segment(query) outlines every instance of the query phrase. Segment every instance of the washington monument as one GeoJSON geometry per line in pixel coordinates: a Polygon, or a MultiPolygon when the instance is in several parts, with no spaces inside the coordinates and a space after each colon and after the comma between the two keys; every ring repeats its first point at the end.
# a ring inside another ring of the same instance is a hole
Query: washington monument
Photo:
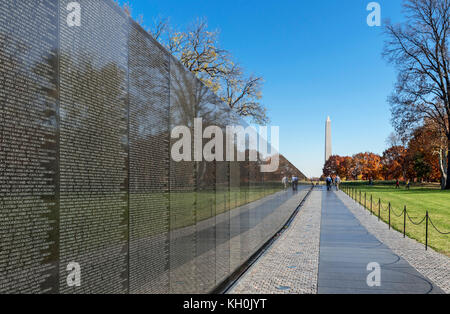
{"type": "Polygon", "coordinates": [[[328,117],[326,122],[325,139],[325,164],[332,155],[332,146],[331,127],[331,121],[330,117],[328,117]]]}

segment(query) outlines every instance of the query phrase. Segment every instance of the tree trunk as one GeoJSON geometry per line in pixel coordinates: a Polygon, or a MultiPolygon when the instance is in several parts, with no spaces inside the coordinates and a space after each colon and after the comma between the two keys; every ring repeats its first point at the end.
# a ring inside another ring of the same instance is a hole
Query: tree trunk
{"type": "Polygon", "coordinates": [[[446,152],[447,148],[440,147],[438,152],[439,154],[439,170],[441,175],[440,186],[441,184],[441,189],[444,190],[446,186],[447,178],[447,172],[446,174],[447,168],[447,162],[446,164],[447,159],[446,152]]]}
{"type": "Polygon", "coordinates": [[[446,161],[447,170],[446,173],[446,181],[445,190],[450,190],[450,159],[449,161],[450,155],[450,137],[448,138],[447,153],[447,158],[444,157],[444,159],[448,159],[446,161]]]}

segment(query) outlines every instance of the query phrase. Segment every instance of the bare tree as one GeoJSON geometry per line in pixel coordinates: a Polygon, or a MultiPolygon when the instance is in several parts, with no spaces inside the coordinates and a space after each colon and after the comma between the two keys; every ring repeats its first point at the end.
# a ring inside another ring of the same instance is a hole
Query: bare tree
{"type": "Polygon", "coordinates": [[[184,66],[198,77],[204,84],[210,88],[232,109],[242,117],[249,117],[256,123],[261,124],[265,124],[269,122],[265,106],[261,102],[262,96],[263,78],[255,75],[247,75],[241,66],[235,62],[233,60],[230,52],[220,47],[218,37],[220,33],[219,30],[209,31],[207,22],[203,19],[199,19],[185,31],[181,32],[171,31],[169,27],[166,28],[171,32],[167,42],[161,41],[172,54],[176,56],[184,66]]]}
{"type": "Polygon", "coordinates": [[[447,175],[450,171],[447,161],[448,152],[450,148],[450,60],[448,47],[450,15],[450,0],[404,0],[403,6],[406,13],[406,22],[394,26],[388,23],[385,29],[388,38],[385,45],[384,55],[391,64],[395,65],[399,73],[395,90],[390,99],[392,114],[392,122],[398,133],[405,138],[416,128],[424,124],[424,119],[432,120],[447,138],[446,153],[441,155],[441,164],[446,166],[445,176],[446,180],[445,189],[450,189],[450,180],[447,175]]]}
{"type": "Polygon", "coordinates": [[[153,25],[151,28],[147,30],[152,36],[155,40],[160,41],[162,40],[162,36],[165,36],[163,35],[171,32],[170,24],[170,20],[169,18],[165,18],[161,16],[159,16],[153,19],[153,25]]]}
{"type": "Polygon", "coordinates": [[[231,61],[229,52],[221,48],[218,42],[219,31],[209,31],[206,20],[200,19],[189,26],[187,30],[182,32],[174,32],[169,39],[169,43],[164,43],[172,54],[177,57],[186,68],[197,76],[208,86],[214,89],[219,80],[228,73],[231,61]]]}
{"type": "MultiPolygon", "coordinates": [[[[170,23],[170,19],[159,16],[153,20],[153,27],[144,27],[142,16],[138,22],[144,28],[172,54],[189,70],[193,73],[223,101],[241,117],[247,117],[257,124],[269,124],[266,108],[262,102],[262,91],[264,80],[259,76],[246,74],[242,67],[234,61],[230,52],[220,47],[219,40],[220,31],[216,30],[210,30],[206,19],[198,19],[183,31],[176,30],[170,23]]],[[[123,6],[126,13],[131,17],[132,9],[127,1],[123,6]]]]}
{"type": "MultiPolygon", "coordinates": [[[[129,2],[130,1],[126,1],[122,6],[124,11],[127,14],[125,15],[131,16],[132,14],[132,8],[129,2]]],[[[119,4],[117,0],[114,1],[119,4]]]]}
{"type": "Polygon", "coordinates": [[[253,121],[259,124],[267,124],[269,121],[266,109],[261,102],[262,97],[263,77],[252,75],[246,76],[244,72],[236,65],[232,67],[224,78],[224,87],[221,91],[221,97],[224,102],[228,104],[229,107],[243,117],[252,117],[253,121]]]}

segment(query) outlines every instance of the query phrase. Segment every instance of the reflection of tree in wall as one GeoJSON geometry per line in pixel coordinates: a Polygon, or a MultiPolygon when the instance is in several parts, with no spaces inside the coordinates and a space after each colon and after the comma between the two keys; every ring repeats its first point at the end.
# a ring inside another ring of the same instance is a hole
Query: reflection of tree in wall
{"type": "Polygon", "coordinates": [[[129,42],[129,89],[130,149],[130,184],[133,191],[141,190],[147,192],[151,190],[160,192],[167,189],[167,171],[169,164],[169,147],[168,143],[169,133],[169,106],[170,102],[169,69],[169,56],[145,33],[137,27],[132,27],[129,42]]]}
{"type": "MultiPolygon", "coordinates": [[[[63,66],[71,72],[67,77],[70,81],[70,88],[64,89],[64,99],[71,102],[70,104],[63,104],[61,114],[61,121],[66,120],[72,122],[71,127],[77,132],[84,132],[91,135],[91,139],[97,141],[100,145],[102,140],[109,139],[111,136],[116,137],[114,129],[118,127],[110,113],[111,111],[115,112],[117,108],[111,105],[116,104],[124,103],[125,92],[125,72],[112,62],[99,67],[95,64],[94,57],[85,54],[79,57],[75,58],[68,54],[64,54],[60,56],[63,66]]],[[[125,144],[125,137],[120,139],[125,144]]]]}
{"type": "MultiPolygon", "coordinates": [[[[170,130],[177,126],[184,126],[189,128],[191,135],[191,148],[193,148],[194,140],[193,142],[194,126],[195,110],[198,101],[196,97],[197,81],[177,63],[171,60],[170,73],[170,130]]],[[[180,189],[189,191],[194,189],[196,185],[196,180],[195,163],[186,161],[178,162],[171,161],[171,172],[174,180],[171,186],[171,190],[180,189]]],[[[193,158],[193,152],[191,149],[191,158],[193,158]]]]}
{"type": "MultiPolygon", "coordinates": [[[[57,128],[57,123],[55,114],[57,103],[57,96],[58,96],[56,75],[49,76],[51,71],[56,71],[57,63],[56,51],[52,51],[50,55],[42,57],[43,62],[37,62],[33,64],[28,64],[23,61],[30,58],[31,47],[26,45],[5,33],[0,33],[0,66],[7,71],[9,75],[5,76],[0,71],[0,80],[3,86],[2,90],[4,97],[8,97],[15,105],[15,111],[19,113],[26,113],[28,107],[32,104],[39,109],[41,109],[43,114],[39,116],[33,116],[31,123],[45,127],[57,128]]],[[[4,110],[5,102],[0,102],[2,113],[4,110]]]]}
{"type": "MultiPolygon", "coordinates": [[[[84,53],[75,56],[65,52],[60,57],[61,84],[60,117],[61,134],[60,139],[61,158],[60,162],[63,179],[61,183],[61,213],[61,221],[65,224],[71,219],[72,211],[76,209],[77,220],[86,222],[77,226],[77,231],[87,239],[79,250],[92,249],[104,244],[90,240],[98,236],[88,227],[98,222],[98,217],[93,215],[90,210],[85,210],[79,205],[82,197],[86,207],[97,212],[107,212],[113,210],[104,202],[114,200],[116,209],[121,211],[121,225],[125,225],[128,209],[126,200],[128,187],[128,177],[126,171],[128,163],[127,105],[126,71],[114,62],[99,64],[94,56],[84,53]],[[85,197],[79,194],[84,193],[85,197]]],[[[127,229],[122,227],[123,234],[117,233],[107,239],[112,242],[121,241],[127,237],[127,229]]]]}
{"type": "MultiPolygon", "coordinates": [[[[202,118],[203,129],[209,126],[217,126],[225,128],[230,122],[230,116],[228,111],[223,109],[218,98],[207,87],[188,71],[177,61],[171,61],[171,70],[171,127],[178,126],[186,126],[190,129],[192,137],[194,134],[194,118],[202,118]]],[[[211,187],[214,185],[215,179],[213,164],[202,161],[195,163],[198,184],[200,189],[211,187]]],[[[188,185],[194,183],[191,181],[184,184],[188,185]]]]}
{"type": "MultiPolygon", "coordinates": [[[[55,48],[46,54],[38,47],[6,33],[0,33],[0,112],[4,114],[0,126],[0,134],[5,135],[11,131],[12,138],[5,136],[0,144],[0,178],[8,180],[0,182],[9,191],[8,195],[11,199],[0,199],[0,203],[9,209],[0,211],[0,220],[9,225],[8,221],[14,220],[13,228],[9,230],[14,236],[8,245],[8,239],[2,239],[3,251],[4,256],[29,256],[32,264],[38,260],[43,264],[52,263],[58,259],[58,230],[57,226],[58,216],[58,206],[56,196],[57,172],[55,167],[58,128],[57,121],[58,92],[57,87],[57,56],[55,48]],[[32,216],[36,210],[44,210],[41,206],[46,206],[45,212],[37,218],[32,216]],[[37,253],[36,249],[37,245],[43,245],[37,253]],[[13,212],[20,212],[20,215],[11,216],[13,212]],[[23,183],[23,175],[26,175],[26,183],[23,183]],[[48,251],[43,249],[48,244],[48,251]]],[[[23,265],[15,262],[7,273],[19,280],[21,272],[30,282],[42,280],[40,270],[34,268],[22,269],[23,265]]],[[[47,282],[41,284],[47,288],[47,282]]],[[[55,279],[48,277],[48,281],[55,279]]]]}

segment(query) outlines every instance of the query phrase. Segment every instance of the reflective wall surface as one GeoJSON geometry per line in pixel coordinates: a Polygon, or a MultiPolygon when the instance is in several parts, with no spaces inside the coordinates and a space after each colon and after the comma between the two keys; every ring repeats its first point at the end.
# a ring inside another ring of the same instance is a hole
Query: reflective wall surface
{"type": "Polygon", "coordinates": [[[203,127],[218,126],[224,130],[227,125],[245,124],[212,93],[110,0],[79,0],[82,9],[81,26],[68,26],[68,0],[41,0],[29,1],[1,0],[0,8],[0,293],[207,293],[214,289],[264,244],[286,221],[306,194],[306,187],[296,192],[282,189],[280,179],[260,173],[260,162],[191,161],[175,162],[169,156],[174,141],[169,135],[173,127],[183,125],[194,131],[194,118],[203,118],[203,127]],[[76,285],[70,284],[75,264],[79,265],[80,282],[76,285]]]}

